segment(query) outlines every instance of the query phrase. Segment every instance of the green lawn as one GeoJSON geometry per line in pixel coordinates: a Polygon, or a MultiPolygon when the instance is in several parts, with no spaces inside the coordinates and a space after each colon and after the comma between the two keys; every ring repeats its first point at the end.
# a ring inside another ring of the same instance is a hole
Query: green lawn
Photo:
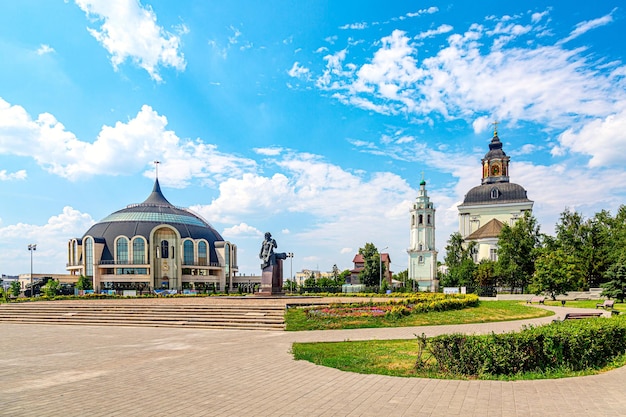
{"type": "Polygon", "coordinates": [[[516,320],[543,317],[553,315],[551,311],[530,307],[519,301],[481,301],[478,307],[471,307],[460,310],[453,310],[440,312],[417,313],[395,319],[383,317],[358,317],[336,318],[308,318],[302,308],[292,308],[287,311],[285,317],[287,331],[338,329],[425,326],[431,325],[462,324],[516,320]]]}
{"type": "MultiPolygon", "coordinates": [[[[588,308],[595,309],[597,304],[603,303],[603,300],[589,300],[573,301],[567,300],[565,305],[566,307],[581,308],[588,308]]],[[[621,312],[626,312],[626,303],[620,303],[615,300],[614,309],[621,312]]],[[[546,305],[555,306],[561,306],[561,300],[554,301],[546,300],[545,303],[546,305]]]]}

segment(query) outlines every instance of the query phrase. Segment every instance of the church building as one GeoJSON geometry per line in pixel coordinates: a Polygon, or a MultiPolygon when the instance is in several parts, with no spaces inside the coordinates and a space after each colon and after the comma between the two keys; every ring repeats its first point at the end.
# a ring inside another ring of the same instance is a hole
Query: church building
{"type": "Polygon", "coordinates": [[[482,176],[481,185],[474,187],[465,195],[463,203],[458,206],[459,216],[459,231],[462,237],[467,242],[472,241],[477,243],[473,261],[478,262],[483,259],[497,260],[497,247],[499,234],[505,224],[510,226],[527,211],[532,211],[533,201],[528,199],[526,190],[522,186],[509,182],[509,167],[510,159],[504,152],[496,128],[489,146],[489,150],[482,160],[482,176]]]}
{"type": "Polygon", "coordinates": [[[173,206],[162,194],[158,179],[156,179],[152,192],[143,203],[130,205],[111,214],[91,227],[82,237],[70,239],[68,243],[68,272],[77,278],[81,275],[91,278],[95,292],[108,291],[127,292],[140,294],[157,290],[166,290],[178,292],[215,290],[219,291],[232,290],[237,267],[237,246],[225,240],[208,222],[190,210],[173,206]]]}
{"type": "Polygon", "coordinates": [[[433,204],[427,194],[426,183],[422,178],[418,195],[415,202],[410,209],[410,245],[407,251],[409,256],[408,271],[408,278],[417,283],[417,290],[422,291],[430,291],[434,292],[438,291],[439,282],[437,276],[437,252],[435,246],[435,210],[433,204]]]}

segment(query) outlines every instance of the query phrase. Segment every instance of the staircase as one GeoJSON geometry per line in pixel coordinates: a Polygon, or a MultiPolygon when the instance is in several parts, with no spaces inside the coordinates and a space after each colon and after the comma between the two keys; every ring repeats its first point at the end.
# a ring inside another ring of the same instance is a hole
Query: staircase
{"type": "Polygon", "coordinates": [[[90,300],[48,301],[0,304],[0,322],[21,323],[112,326],[138,326],[218,329],[271,330],[284,330],[284,305],[257,305],[256,303],[218,304],[205,303],[203,299],[193,302],[186,300],[179,302],[175,299],[157,299],[147,300],[137,299],[135,300],[90,300]]]}

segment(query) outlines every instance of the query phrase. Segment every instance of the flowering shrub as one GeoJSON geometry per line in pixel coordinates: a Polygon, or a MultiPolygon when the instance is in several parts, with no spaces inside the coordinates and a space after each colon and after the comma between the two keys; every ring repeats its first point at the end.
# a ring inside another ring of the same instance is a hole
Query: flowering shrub
{"type": "Polygon", "coordinates": [[[370,302],[365,303],[333,304],[329,306],[321,307],[312,307],[305,310],[308,317],[315,318],[369,317],[376,317],[385,316],[389,318],[397,318],[414,313],[423,313],[431,311],[444,311],[464,308],[478,305],[478,297],[475,295],[443,294],[434,293],[436,294],[414,294],[411,298],[408,297],[401,300],[392,300],[380,303],[370,302]]]}

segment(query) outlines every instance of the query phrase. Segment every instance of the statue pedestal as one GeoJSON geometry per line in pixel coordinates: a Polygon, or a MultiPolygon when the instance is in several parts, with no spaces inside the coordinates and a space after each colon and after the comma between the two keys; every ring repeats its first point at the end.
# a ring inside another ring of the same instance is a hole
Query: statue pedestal
{"type": "Polygon", "coordinates": [[[255,295],[264,296],[284,295],[283,288],[282,269],[283,259],[276,259],[275,264],[263,268],[261,278],[261,283],[259,291],[255,293],[255,295]]]}

